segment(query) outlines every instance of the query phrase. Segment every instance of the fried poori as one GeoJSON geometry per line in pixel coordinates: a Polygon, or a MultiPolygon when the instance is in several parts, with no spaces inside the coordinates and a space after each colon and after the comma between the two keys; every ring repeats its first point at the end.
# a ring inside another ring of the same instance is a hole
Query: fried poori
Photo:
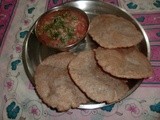
{"type": "Polygon", "coordinates": [[[97,102],[105,102],[109,103],[117,101],[122,98],[129,89],[125,82],[121,79],[113,77],[110,75],[106,73],[98,66],[94,57],[94,52],[91,50],[87,51],[84,51],[79,53],[70,63],[68,67],[69,67],[69,72],[73,80],[82,91],[85,92],[88,97],[97,102]]]}
{"type": "Polygon", "coordinates": [[[44,102],[49,106],[53,108],[57,108],[58,111],[63,111],[68,110],[71,108],[77,108],[81,104],[88,102],[89,100],[81,91],[73,82],[69,76],[67,67],[69,62],[76,56],[69,52],[64,52],[54,55],[51,56],[46,59],[37,67],[34,78],[35,78],[35,83],[37,92],[44,102]]]}
{"type": "Polygon", "coordinates": [[[149,61],[146,56],[139,51],[136,47],[123,48],[115,49],[107,49],[100,47],[99,48],[94,50],[95,51],[95,55],[98,63],[103,69],[105,71],[113,75],[114,76],[122,78],[136,79],[140,79],[150,77],[153,73],[152,67],[149,61]]]}
{"type": "Polygon", "coordinates": [[[98,43],[101,46],[105,48],[112,48],[129,47],[135,45],[137,45],[143,39],[143,35],[137,29],[134,24],[133,24],[128,20],[121,17],[115,16],[117,15],[106,14],[102,14],[97,16],[92,19],[90,24],[89,33],[92,37],[92,39],[98,43]]]}

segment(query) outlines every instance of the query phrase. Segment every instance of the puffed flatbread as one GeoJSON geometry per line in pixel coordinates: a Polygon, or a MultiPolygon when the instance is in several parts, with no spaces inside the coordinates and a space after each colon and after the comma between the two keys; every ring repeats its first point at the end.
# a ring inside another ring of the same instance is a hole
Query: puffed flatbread
{"type": "Polygon", "coordinates": [[[98,66],[94,57],[94,52],[91,50],[87,51],[84,51],[79,53],[78,56],[71,61],[68,67],[69,67],[69,72],[73,80],[82,91],[85,92],[88,97],[98,102],[105,102],[110,103],[116,101],[117,101],[123,97],[127,92],[129,88],[123,80],[113,77],[106,73],[98,66]]]}
{"type": "Polygon", "coordinates": [[[99,15],[93,18],[90,24],[89,33],[92,37],[94,41],[95,41],[101,46],[105,48],[112,48],[129,47],[138,44],[143,38],[142,34],[138,31],[136,27],[129,21],[121,17],[119,17],[114,15],[106,14],[101,14],[103,15],[99,15]]]}
{"type": "Polygon", "coordinates": [[[138,79],[150,77],[153,73],[151,65],[149,61],[146,56],[141,53],[136,47],[123,48],[117,49],[107,49],[100,47],[97,49],[95,49],[95,55],[99,65],[103,68],[103,70],[113,75],[114,76],[123,78],[138,79]]]}
{"type": "Polygon", "coordinates": [[[76,56],[71,53],[67,52],[64,52],[54,55],[51,56],[46,59],[37,67],[34,78],[35,78],[35,83],[37,92],[44,102],[49,106],[55,108],[57,108],[58,111],[63,111],[68,110],[71,108],[76,108],[81,104],[88,102],[88,98],[83,94],[73,82],[69,76],[67,67],[69,62],[76,56]]]}

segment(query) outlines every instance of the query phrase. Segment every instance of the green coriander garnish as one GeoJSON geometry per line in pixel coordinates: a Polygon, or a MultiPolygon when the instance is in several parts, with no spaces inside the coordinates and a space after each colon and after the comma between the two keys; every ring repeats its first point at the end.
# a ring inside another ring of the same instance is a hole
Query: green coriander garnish
{"type": "Polygon", "coordinates": [[[67,22],[71,19],[68,19],[71,17],[72,19],[70,20],[78,19],[75,16],[69,16],[68,12],[66,12],[63,14],[55,16],[53,20],[48,24],[47,23],[44,27],[44,31],[47,32],[48,36],[53,40],[55,40],[59,39],[62,43],[66,43],[66,42],[74,37],[74,28],[67,22]]]}
{"type": "Polygon", "coordinates": [[[54,27],[56,28],[54,29],[63,28],[64,28],[65,23],[64,19],[60,16],[59,16],[55,18],[53,22],[54,24],[53,28],[54,27]]]}

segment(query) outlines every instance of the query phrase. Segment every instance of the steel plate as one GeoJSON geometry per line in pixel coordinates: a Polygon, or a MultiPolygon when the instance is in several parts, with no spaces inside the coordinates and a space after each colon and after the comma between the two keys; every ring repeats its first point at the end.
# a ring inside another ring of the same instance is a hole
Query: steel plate
{"type": "MultiPolygon", "coordinates": [[[[106,3],[98,1],[83,0],[79,1],[75,1],[67,3],[60,6],[69,6],[76,7],[86,12],[90,20],[95,16],[101,14],[112,14],[123,17],[126,19],[127,19],[133,23],[142,34],[143,34],[144,38],[141,43],[138,44],[138,47],[143,54],[148,57],[149,60],[150,56],[150,46],[148,38],[144,30],[140,24],[129,14],[124,10],[113,5],[106,3]]],[[[36,25],[33,25],[29,32],[29,33],[24,43],[22,57],[23,62],[26,73],[29,79],[34,86],[34,78],[33,78],[35,70],[37,66],[42,60],[50,55],[54,54],[58,54],[56,53],[60,52],[50,48],[49,48],[41,44],[37,39],[34,32],[34,26],[36,25]]],[[[88,35],[87,35],[84,40],[84,41],[80,43],[75,47],[70,50],[71,51],[79,52],[85,49],[91,49],[95,47],[96,47],[96,45],[91,39],[88,35]]],[[[141,84],[142,80],[129,80],[128,83],[130,89],[128,92],[121,100],[125,98],[136,90],[140,84],[141,84]]],[[[91,103],[80,105],[79,108],[84,109],[93,109],[102,107],[109,104],[105,103],[99,103],[91,102],[91,103]]]]}

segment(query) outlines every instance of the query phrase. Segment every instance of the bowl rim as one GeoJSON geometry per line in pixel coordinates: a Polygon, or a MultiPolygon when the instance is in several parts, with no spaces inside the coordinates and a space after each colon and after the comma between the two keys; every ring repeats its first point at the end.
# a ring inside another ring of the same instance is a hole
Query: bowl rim
{"type": "Polygon", "coordinates": [[[53,12],[57,12],[63,10],[73,10],[81,14],[85,19],[87,23],[87,27],[86,31],[81,39],[75,40],[77,41],[72,44],[68,45],[67,45],[63,47],[54,47],[47,45],[43,44],[41,41],[41,40],[38,41],[40,42],[44,45],[51,48],[62,51],[69,51],[69,49],[70,49],[76,45],[85,38],[88,33],[89,27],[89,23],[90,23],[88,15],[82,10],[76,7],[70,6],[66,6],[60,5],[62,6],[57,6],[45,12],[41,15],[40,15],[36,21],[35,20],[34,31],[37,38],[38,39],[41,39],[38,37],[37,28],[38,24],[40,20],[48,14],[53,12]]]}

